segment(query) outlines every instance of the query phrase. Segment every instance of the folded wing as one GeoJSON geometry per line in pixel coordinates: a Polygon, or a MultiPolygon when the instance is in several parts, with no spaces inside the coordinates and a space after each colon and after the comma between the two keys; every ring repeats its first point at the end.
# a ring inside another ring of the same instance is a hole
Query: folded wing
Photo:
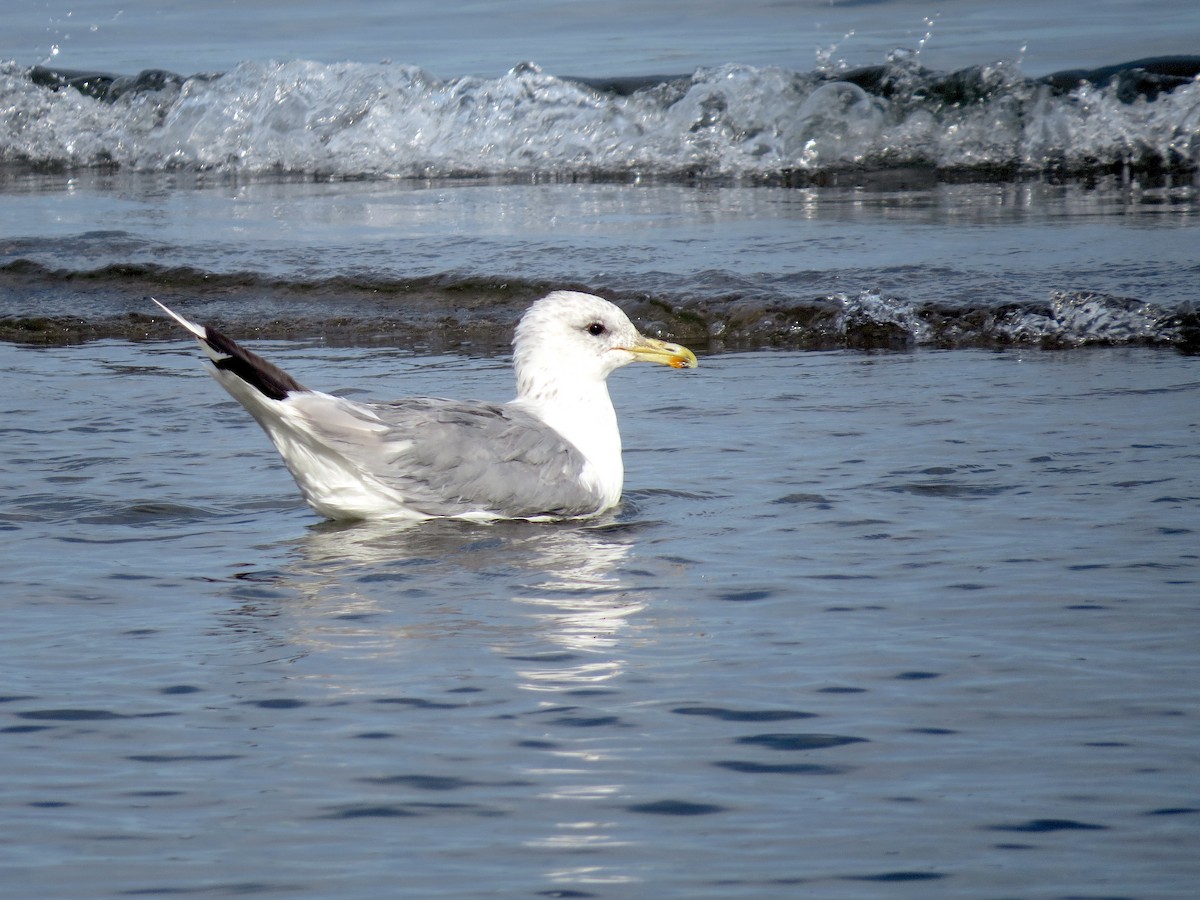
{"type": "Polygon", "coordinates": [[[532,415],[514,406],[432,398],[410,398],[387,403],[364,404],[315,392],[292,393],[282,402],[312,438],[344,459],[368,481],[417,514],[426,516],[489,515],[506,517],[575,516],[596,512],[602,499],[580,479],[586,462],[581,453],[558,433],[532,415]]]}

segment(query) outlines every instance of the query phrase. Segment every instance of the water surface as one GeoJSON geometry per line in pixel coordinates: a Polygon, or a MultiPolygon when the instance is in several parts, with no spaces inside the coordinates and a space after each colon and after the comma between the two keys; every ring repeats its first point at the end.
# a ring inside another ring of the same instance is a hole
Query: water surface
{"type": "MultiPolygon", "coordinates": [[[[9,893],[66,896],[172,892],[298,896],[464,896],[484,884],[500,895],[740,897],[897,895],[1180,896],[1194,880],[1196,696],[1197,378],[1189,358],[1161,351],[737,354],[706,358],[694,373],[625,369],[612,379],[627,441],[628,499],[609,519],[562,526],[432,524],[412,529],[324,525],[307,512],[259,430],[196,367],[188,345],[110,342],[39,350],[0,345],[4,370],[23,387],[4,408],[4,718],[9,893]]],[[[505,362],[277,343],[269,353],[312,384],[389,395],[436,392],[502,398],[510,391],[505,362]]]]}

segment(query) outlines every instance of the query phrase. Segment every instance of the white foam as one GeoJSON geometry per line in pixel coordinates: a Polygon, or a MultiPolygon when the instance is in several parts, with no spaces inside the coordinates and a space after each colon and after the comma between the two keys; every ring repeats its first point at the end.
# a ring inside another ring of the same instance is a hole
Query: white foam
{"type": "Polygon", "coordinates": [[[1179,323],[1162,308],[1145,302],[1098,293],[1054,291],[1044,309],[1011,311],[996,321],[995,333],[1017,342],[1047,342],[1064,346],[1081,346],[1090,344],[1113,345],[1136,343],[1168,343],[1180,337],[1179,323]]]}
{"type": "Polygon", "coordinates": [[[936,79],[899,57],[888,70],[889,90],[870,92],[848,81],[829,81],[827,73],[732,65],[708,69],[625,96],[603,92],[523,64],[501,77],[440,80],[413,66],[289,62],[243,63],[219,78],[194,78],[151,92],[128,92],[109,104],[68,89],[54,91],[31,82],[26,72],[11,62],[0,66],[0,107],[9,110],[0,141],[0,159],[86,166],[109,163],[144,171],[184,168],[242,173],[299,172],[335,177],[522,176],[574,177],[591,175],[745,177],[920,165],[947,168],[996,167],[1032,171],[1159,160],[1187,168],[1200,166],[1200,83],[1192,82],[1148,101],[1122,102],[1115,87],[1082,86],[1067,95],[1022,77],[1013,65],[986,66],[971,77],[964,98],[945,93],[936,79]]]}

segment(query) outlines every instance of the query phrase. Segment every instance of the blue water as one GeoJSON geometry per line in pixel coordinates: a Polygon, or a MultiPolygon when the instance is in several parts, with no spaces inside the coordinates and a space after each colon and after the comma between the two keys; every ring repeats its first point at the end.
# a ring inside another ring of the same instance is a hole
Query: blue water
{"type": "Polygon", "coordinates": [[[1200,15],[1191,0],[1162,0],[1150,17],[1136,0],[1120,0],[1083,7],[1069,1],[1002,3],[968,0],[947,8],[911,0],[865,3],[804,0],[783,3],[755,0],[734,4],[702,0],[679,0],[558,3],[528,0],[513,4],[478,2],[455,6],[423,2],[396,4],[382,0],[359,0],[336,7],[312,0],[275,4],[222,0],[199,9],[182,4],[96,0],[68,3],[43,0],[7,11],[0,56],[29,64],[53,62],[66,67],[124,71],[148,68],[224,71],[245,60],[390,61],[421,66],[441,76],[497,75],[526,60],[560,73],[595,76],[672,74],[724,63],[810,68],[820,52],[856,65],[875,65],[893,48],[917,49],[932,68],[955,69],[1000,59],[1018,59],[1030,74],[1108,65],[1127,59],[1196,52],[1200,15]]]}
{"type": "MultiPolygon", "coordinates": [[[[258,430],[191,365],[190,347],[103,342],[76,349],[1,348],[5,370],[22,381],[24,402],[6,402],[4,441],[6,647],[3,655],[7,896],[112,896],[135,892],[341,896],[518,895],[811,896],[1185,896],[1195,874],[1196,605],[1197,381],[1193,365],[1158,351],[1008,354],[736,354],[712,358],[693,374],[629,370],[613,380],[628,447],[628,499],[617,515],[590,525],[436,525],[404,531],[318,525],[302,506],[258,430]]],[[[501,363],[279,345],[263,349],[314,384],[359,384],[386,396],[405,390],[503,397],[509,376],[501,363]]]]}
{"type": "Polygon", "coordinates": [[[1197,668],[1200,388],[1197,360],[1197,84],[1138,99],[1107,83],[1060,90],[1038,80],[1052,72],[1197,52],[1200,14],[1194,3],[1050,3],[540,4],[34,3],[6,12],[0,46],[0,424],[0,897],[437,897],[1189,897],[1200,874],[1197,668]],[[382,399],[410,394],[509,399],[508,334],[529,300],[561,285],[598,291],[620,302],[646,331],[689,342],[701,359],[695,372],[631,367],[611,379],[626,447],[626,498],[614,513],[585,524],[330,526],[311,514],[255,423],[202,372],[196,346],[155,316],[148,293],[227,329],[313,387],[382,399]],[[226,73],[106,100],[31,80],[35,64],[96,72],[226,73]],[[681,74],[629,95],[591,91],[570,79],[681,74]],[[945,75],[967,68],[988,88],[981,102],[942,104],[945,75]],[[872,65],[905,82],[899,95],[838,80],[872,65]]]}

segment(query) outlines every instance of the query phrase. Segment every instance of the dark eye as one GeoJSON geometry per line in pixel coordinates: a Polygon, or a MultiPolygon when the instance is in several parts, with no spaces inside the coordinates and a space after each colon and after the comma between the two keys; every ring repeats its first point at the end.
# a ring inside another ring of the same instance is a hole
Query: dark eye
{"type": "Polygon", "coordinates": [[[599,336],[604,334],[607,330],[604,324],[597,322],[593,322],[587,326],[587,332],[593,336],[599,336]]]}

